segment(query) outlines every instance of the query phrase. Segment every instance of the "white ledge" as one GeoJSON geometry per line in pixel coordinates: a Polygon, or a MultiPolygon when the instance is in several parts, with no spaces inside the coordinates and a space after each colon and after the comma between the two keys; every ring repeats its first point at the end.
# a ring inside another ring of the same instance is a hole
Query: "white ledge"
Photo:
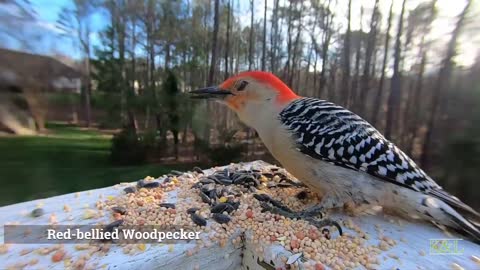
{"type": "MultiPolygon", "coordinates": [[[[480,246],[458,235],[448,236],[443,232],[430,224],[420,222],[402,221],[400,224],[391,220],[399,220],[384,215],[352,217],[342,213],[336,213],[331,217],[338,220],[350,219],[371,237],[367,243],[371,245],[377,245],[380,241],[376,226],[383,230],[383,235],[395,240],[398,243],[378,256],[380,263],[379,269],[452,269],[454,263],[466,269],[480,269],[480,265],[472,260],[472,256],[480,257],[480,246]],[[431,239],[458,239],[458,248],[461,254],[431,254],[430,243],[431,239]],[[393,258],[392,254],[396,255],[399,259],[393,258]]],[[[222,248],[217,245],[205,247],[198,253],[187,257],[187,250],[191,249],[196,245],[193,241],[189,243],[177,243],[172,247],[168,245],[149,245],[145,251],[134,255],[124,254],[121,247],[113,245],[106,256],[93,256],[88,262],[87,266],[95,266],[102,269],[252,269],[266,269],[265,264],[259,265],[259,257],[276,268],[285,268],[284,263],[279,259],[281,255],[288,257],[293,254],[278,244],[272,244],[264,248],[263,254],[257,254],[250,243],[240,247],[236,247],[229,241],[227,245],[222,248]]],[[[108,217],[102,217],[98,219],[83,219],[85,208],[95,209],[95,204],[100,194],[104,197],[123,195],[123,189],[117,186],[109,187],[26,202],[0,207],[0,224],[4,225],[8,223],[17,222],[23,225],[30,224],[49,224],[49,216],[54,213],[59,224],[73,224],[78,225],[95,224],[101,221],[108,223],[108,217]],[[45,214],[37,218],[30,217],[29,213],[40,205],[45,210],[45,214]],[[71,212],[67,213],[62,210],[64,205],[71,206],[71,212]]],[[[43,256],[31,252],[25,255],[20,255],[21,250],[30,249],[36,249],[47,246],[47,244],[12,244],[6,253],[0,255],[0,269],[5,269],[21,262],[27,262],[35,258],[39,260],[35,266],[27,266],[26,269],[65,269],[64,262],[52,263],[51,255],[43,256]]],[[[241,164],[241,167],[263,166],[269,164],[259,161],[241,164]]],[[[77,252],[73,245],[66,244],[64,248],[66,252],[74,257],[77,252]]],[[[0,241],[4,239],[3,225],[0,229],[0,241]]],[[[306,268],[299,259],[297,264],[300,269],[306,268]]],[[[207,174],[214,170],[205,170],[207,174]]],[[[354,233],[345,228],[346,232],[354,233]]]]}

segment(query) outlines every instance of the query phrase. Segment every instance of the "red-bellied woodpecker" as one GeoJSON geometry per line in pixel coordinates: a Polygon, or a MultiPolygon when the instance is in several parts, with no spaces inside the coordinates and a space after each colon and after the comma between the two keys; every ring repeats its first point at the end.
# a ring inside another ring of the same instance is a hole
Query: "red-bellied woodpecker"
{"type": "Polygon", "coordinates": [[[242,121],[257,131],[261,139],[271,153],[289,172],[315,191],[322,195],[320,209],[328,209],[343,206],[345,203],[378,205],[403,215],[422,218],[439,224],[460,229],[480,240],[480,229],[476,221],[480,220],[480,214],[456,198],[445,191],[405,154],[365,120],[346,109],[324,100],[297,96],[292,90],[273,74],[265,72],[255,71],[242,73],[227,80],[217,87],[210,87],[192,91],[196,98],[212,98],[226,105],[234,111],[242,121]]]}

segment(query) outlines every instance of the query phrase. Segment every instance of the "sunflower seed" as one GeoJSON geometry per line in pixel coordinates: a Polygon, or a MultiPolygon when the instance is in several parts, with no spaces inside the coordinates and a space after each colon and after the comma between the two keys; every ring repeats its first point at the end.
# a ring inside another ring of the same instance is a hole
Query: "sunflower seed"
{"type": "Polygon", "coordinates": [[[204,174],[204,173],[202,169],[198,167],[194,167],[192,170],[195,172],[204,174]]]}
{"type": "Polygon", "coordinates": [[[201,191],[200,190],[200,195],[202,202],[210,204],[212,203],[210,198],[206,194],[201,191]]]}
{"type": "Polygon", "coordinates": [[[160,186],[160,183],[155,181],[149,182],[146,181],[142,179],[142,180],[137,181],[137,187],[140,188],[155,188],[160,186]]]}
{"type": "Polygon", "coordinates": [[[160,203],[159,205],[160,207],[164,207],[168,209],[175,209],[175,204],[171,203],[160,203]]]}
{"type": "Polygon", "coordinates": [[[255,198],[260,201],[266,201],[266,202],[270,201],[270,197],[268,195],[264,194],[253,194],[254,198],[255,198]]]}
{"type": "Polygon", "coordinates": [[[41,208],[37,208],[35,209],[31,212],[31,216],[34,217],[39,217],[43,215],[44,215],[44,210],[41,208]]]}
{"type": "Polygon", "coordinates": [[[208,196],[212,199],[216,199],[220,194],[218,193],[216,189],[213,189],[208,192],[208,196]]]}
{"type": "Polygon", "coordinates": [[[222,224],[227,223],[231,221],[231,218],[227,215],[226,215],[219,213],[213,213],[212,216],[213,219],[218,223],[222,224]]]}
{"type": "Polygon", "coordinates": [[[216,181],[218,184],[225,185],[230,185],[232,184],[232,180],[228,179],[230,178],[224,177],[217,177],[216,179],[218,180],[216,181]]]}
{"type": "Polygon", "coordinates": [[[179,176],[185,174],[183,172],[176,170],[172,170],[171,169],[170,174],[176,175],[174,176],[179,176]]]}
{"type": "Polygon", "coordinates": [[[196,183],[191,186],[191,188],[196,188],[194,189],[202,187],[202,184],[199,182],[196,183]]]}
{"type": "Polygon", "coordinates": [[[192,208],[187,209],[187,213],[190,214],[194,214],[197,210],[198,212],[199,208],[194,207],[192,208]]]}
{"type": "Polygon", "coordinates": [[[214,183],[216,182],[214,180],[209,178],[204,177],[200,179],[199,182],[203,184],[207,184],[214,183]]]}
{"type": "Polygon", "coordinates": [[[228,203],[235,209],[233,210],[238,210],[239,206],[240,206],[240,202],[226,202],[228,203]]]}
{"type": "Polygon", "coordinates": [[[205,219],[199,215],[195,213],[193,213],[192,215],[191,213],[191,218],[194,223],[200,226],[206,226],[207,223],[205,219]]]}
{"type": "Polygon", "coordinates": [[[147,182],[149,183],[145,183],[143,186],[143,188],[147,188],[148,189],[152,188],[156,188],[160,186],[160,183],[158,182],[147,182]]]}
{"type": "Polygon", "coordinates": [[[114,206],[116,207],[112,207],[111,210],[116,213],[118,213],[122,215],[126,214],[126,212],[127,212],[125,208],[120,206],[114,206]]]}
{"type": "Polygon", "coordinates": [[[136,188],[133,186],[128,186],[130,187],[126,187],[124,190],[124,191],[126,194],[130,193],[134,193],[136,192],[136,188]]]}
{"type": "Polygon", "coordinates": [[[226,211],[226,212],[230,213],[234,211],[235,210],[231,204],[227,203],[219,203],[217,204],[211,208],[210,212],[213,213],[222,213],[226,211]]]}
{"type": "Polygon", "coordinates": [[[122,219],[118,220],[117,220],[109,224],[104,227],[104,231],[111,232],[112,232],[114,228],[118,227],[123,224],[124,220],[122,219]]]}

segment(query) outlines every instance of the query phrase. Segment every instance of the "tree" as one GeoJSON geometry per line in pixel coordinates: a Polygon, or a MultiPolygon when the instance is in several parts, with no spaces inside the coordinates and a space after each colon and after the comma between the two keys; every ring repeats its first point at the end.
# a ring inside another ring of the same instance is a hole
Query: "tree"
{"type": "Polygon", "coordinates": [[[180,117],[179,112],[179,91],[177,79],[174,73],[170,70],[166,70],[165,80],[162,85],[162,89],[164,98],[165,106],[165,112],[167,115],[169,122],[169,128],[173,134],[175,155],[175,158],[178,159],[179,129],[179,121],[180,117]]]}
{"type": "Polygon", "coordinates": [[[394,0],[391,0],[389,11],[387,27],[385,40],[384,47],[383,58],[381,72],[380,80],[378,86],[377,93],[376,93],[373,105],[372,115],[371,119],[374,126],[377,126],[378,119],[382,105],[382,101],[384,84],[386,71],[386,67],[389,54],[390,31],[392,26],[393,10],[394,0]]]}
{"type": "Polygon", "coordinates": [[[267,22],[267,0],[265,0],[264,7],[264,11],[263,30],[263,35],[262,54],[262,61],[261,68],[264,72],[266,69],[266,56],[267,38],[267,32],[266,28],[267,22]]]}
{"type": "Polygon", "coordinates": [[[418,5],[409,15],[409,27],[414,28],[412,35],[416,34],[421,35],[418,53],[418,59],[416,63],[418,69],[415,81],[414,86],[410,87],[407,99],[406,104],[413,104],[410,106],[406,106],[404,116],[404,127],[402,135],[404,149],[407,154],[411,155],[413,151],[414,141],[416,137],[418,126],[420,122],[420,105],[424,84],[424,74],[425,72],[430,44],[426,37],[430,31],[431,25],[436,16],[436,0],[418,5]]]}
{"type": "Polygon", "coordinates": [[[230,17],[231,13],[231,2],[230,0],[226,0],[228,1],[227,6],[227,20],[226,33],[225,52],[225,74],[224,79],[226,80],[229,76],[229,65],[228,67],[230,48],[230,43],[231,21],[230,17]]]}
{"type": "Polygon", "coordinates": [[[360,70],[360,62],[364,40],[363,23],[363,19],[364,9],[361,5],[360,16],[360,30],[352,33],[352,38],[353,42],[352,43],[356,49],[355,54],[354,72],[354,76],[350,92],[350,96],[346,98],[348,98],[346,102],[347,106],[351,106],[352,110],[356,111],[359,106],[360,100],[360,95],[358,87],[359,82],[360,70]]]}
{"type": "MultiPolygon", "coordinates": [[[[379,0],[375,0],[375,2],[370,22],[370,29],[368,34],[366,47],[365,58],[362,77],[360,95],[364,97],[368,97],[369,92],[370,88],[370,78],[372,58],[374,50],[376,43],[376,39],[379,21],[379,13],[378,9],[379,4],[379,0]]],[[[360,115],[364,115],[366,110],[367,102],[359,102],[359,108],[358,112],[360,115]]]]}
{"type": "Polygon", "coordinates": [[[211,60],[210,69],[207,85],[213,85],[214,81],[215,71],[216,73],[217,53],[218,34],[219,24],[219,0],[215,0],[214,9],[214,26],[213,30],[212,43],[211,60]]]}
{"type": "Polygon", "coordinates": [[[249,34],[249,41],[248,60],[248,70],[252,70],[253,68],[253,64],[254,58],[253,60],[254,54],[254,12],[254,0],[250,0],[250,6],[251,18],[249,34]]]}
{"type": "Polygon", "coordinates": [[[453,31],[450,41],[448,42],[446,54],[442,61],[442,65],[440,69],[432,96],[431,107],[427,122],[427,132],[426,132],[422,149],[422,153],[420,161],[422,165],[426,167],[428,166],[427,162],[430,151],[430,146],[432,138],[435,121],[438,115],[439,103],[440,96],[443,95],[446,88],[449,84],[453,66],[453,58],[456,53],[457,41],[462,29],[464,25],[465,18],[468,12],[472,2],[472,0],[468,0],[463,10],[458,16],[457,22],[453,31]]]}
{"type": "Polygon", "coordinates": [[[79,42],[79,47],[83,54],[84,68],[84,81],[87,87],[82,87],[82,95],[84,99],[84,106],[86,125],[88,128],[91,123],[91,107],[90,103],[91,87],[91,70],[90,66],[91,50],[91,25],[90,18],[94,6],[91,0],[73,0],[73,8],[68,7],[64,7],[60,13],[57,22],[57,26],[65,33],[76,33],[72,38],[79,42]]]}
{"type": "MultiPolygon", "coordinates": [[[[327,5],[325,9],[325,14],[323,17],[324,22],[323,23],[324,27],[323,29],[323,34],[321,54],[322,64],[320,76],[320,84],[318,94],[320,97],[326,84],[326,73],[328,62],[328,53],[333,33],[333,29],[331,27],[334,17],[334,13],[330,9],[331,4],[331,0],[329,0],[327,5]]],[[[348,40],[348,44],[350,44],[350,40],[348,40]]]]}
{"type": "Polygon", "coordinates": [[[350,49],[351,43],[350,45],[351,39],[351,8],[352,0],[349,0],[348,4],[347,19],[348,20],[347,25],[347,29],[345,34],[343,60],[344,60],[343,65],[343,74],[342,78],[343,82],[342,87],[342,102],[343,102],[348,105],[348,100],[350,96],[350,82],[349,84],[350,78],[350,49]]]}
{"type": "Polygon", "coordinates": [[[387,117],[386,124],[385,137],[392,140],[392,132],[396,126],[396,122],[398,118],[400,98],[401,84],[401,72],[399,68],[401,57],[401,40],[403,28],[403,20],[405,9],[406,0],[403,0],[402,6],[399,18],[396,39],[394,55],[394,59],[393,74],[391,81],[391,85],[390,94],[388,100],[387,117]]]}
{"type": "Polygon", "coordinates": [[[271,46],[270,53],[270,57],[271,71],[276,74],[277,68],[277,62],[278,58],[277,56],[279,49],[278,47],[280,42],[280,40],[279,42],[280,36],[278,24],[279,16],[278,17],[279,9],[279,0],[274,0],[274,5],[272,13],[271,24],[271,29],[272,27],[270,39],[271,46]]]}

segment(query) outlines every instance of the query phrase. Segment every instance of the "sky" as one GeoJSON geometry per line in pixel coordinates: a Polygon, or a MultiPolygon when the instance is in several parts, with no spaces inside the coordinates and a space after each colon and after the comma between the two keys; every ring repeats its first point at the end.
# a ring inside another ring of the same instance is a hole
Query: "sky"
{"type": "MultiPolygon", "coordinates": [[[[463,34],[460,36],[457,49],[458,53],[455,60],[460,66],[469,66],[473,64],[476,58],[480,53],[480,1],[474,0],[470,12],[469,17],[477,21],[470,22],[470,29],[464,29],[463,34]]],[[[443,49],[444,45],[449,39],[456,22],[456,17],[464,8],[466,0],[437,0],[436,6],[438,10],[437,18],[434,22],[431,33],[430,38],[438,41],[435,50],[443,49]]],[[[370,17],[372,12],[375,0],[352,0],[351,26],[352,30],[360,30],[360,15],[361,5],[364,9],[363,29],[368,31],[370,17]]],[[[344,26],[341,30],[346,31],[347,19],[346,19],[348,4],[348,0],[333,0],[336,19],[343,18],[342,25],[344,26]]],[[[241,20],[239,21],[248,25],[250,21],[249,4],[249,0],[239,0],[240,4],[241,20]]],[[[380,0],[379,3],[381,12],[385,18],[388,14],[391,0],[380,0]]],[[[255,0],[255,17],[259,18],[263,18],[263,0],[255,0]]],[[[408,0],[406,6],[406,10],[412,10],[419,4],[427,1],[423,0],[408,0]]],[[[394,17],[399,15],[401,8],[402,0],[394,0],[394,17]]],[[[267,8],[271,10],[274,4],[274,0],[267,0],[267,8]]],[[[392,30],[391,35],[396,29],[397,17],[393,20],[392,30]]],[[[386,29],[386,18],[382,19],[382,29],[386,29]]],[[[280,0],[281,3],[287,0],[280,0]]]]}
{"type": "MultiPolygon", "coordinates": [[[[23,33],[26,38],[32,41],[33,46],[27,46],[13,39],[7,39],[3,46],[12,49],[47,55],[62,54],[75,59],[80,59],[81,55],[80,51],[69,36],[73,35],[73,33],[66,33],[57,27],[57,21],[60,13],[63,8],[72,8],[72,0],[30,0],[32,9],[36,20],[33,22],[27,22],[23,21],[23,23],[14,25],[14,27],[19,27],[18,32],[23,33]]],[[[91,24],[92,30],[91,39],[92,45],[99,45],[100,43],[98,32],[104,29],[107,24],[107,18],[105,14],[97,13],[91,16],[91,24]]],[[[18,14],[18,8],[13,5],[0,4],[0,16],[5,11],[14,14],[18,14]]]]}
{"type": "MultiPolygon", "coordinates": [[[[48,54],[48,50],[54,50],[60,53],[65,54],[76,59],[81,58],[80,52],[74,43],[68,38],[66,36],[62,38],[58,36],[69,35],[56,27],[57,19],[63,7],[72,8],[72,0],[30,0],[33,8],[37,13],[39,22],[46,30],[52,32],[53,36],[52,39],[45,40],[45,48],[48,54]]],[[[100,43],[98,32],[104,29],[107,25],[107,18],[102,14],[92,14],[92,30],[91,39],[92,45],[99,45],[100,43]]]]}
{"type": "MultiPolygon", "coordinates": [[[[35,48],[35,53],[48,54],[60,53],[76,59],[81,57],[80,52],[72,40],[66,37],[70,33],[64,33],[56,27],[58,16],[63,7],[72,7],[72,0],[30,0],[32,4],[32,8],[36,11],[37,22],[31,26],[31,31],[40,36],[39,41],[41,45],[35,48]]],[[[446,42],[449,38],[455,22],[455,16],[460,13],[464,6],[465,0],[438,0],[437,7],[439,11],[438,18],[434,23],[432,29],[431,38],[446,42]]],[[[468,66],[472,64],[478,52],[480,41],[480,29],[476,29],[475,35],[470,34],[465,34],[460,37],[459,48],[459,53],[456,59],[460,65],[468,66]]],[[[368,24],[372,8],[375,0],[354,0],[352,3],[352,30],[358,30],[360,27],[360,6],[364,5],[365,13],[363,23],[364,29],[368,29],[368,24]]],[[[92,45],[99,45],[100,41],[98,33],[107,26],[108,22],[107,16],[102,13],[92,14],[92,45]]],[[[234,4],[235,12],[240,14],[242,24],[248,25],[250,21],[249,4],[249,0],[234,0],[234,4]]],[[[336,5],[334,10],[338,18],[346,18],[347,0],[335,0],[336,5]]],[[[263,18],[263,0],[255,0],[255,18],[263,18]]],[[[380,0],[380,8],[383,14],[388,14],[388,9],[390,4],[390,0],[380,0]]],[[[474,5],[471,13],[473,18],[480,14],[480,1],[474,1],[474,5]]],[[[408,0],[407,9],[412,9],[423,0],[408,0]]],[[[399,14],[401,6],[401,0],[395,0],[394,11],[399,14]]],[[[14,49],[24,49],[18,44],[13,43],[8,46],[14,49]]],[[[267,0],[267,6],[270,11],[272,9],[274,0],[267,0]]],[[[341,25],[346,26],[346,20],[341,25]]],[[[395,23],[392,31],[396,30],[395,23]]],[[[280,0],[281,3],[287,0],[280,0]]],[[[384,24],[383,29],[386,28],[384,24]]],[[[382,21],[386,24],[385,20],[382,21]]]]}

